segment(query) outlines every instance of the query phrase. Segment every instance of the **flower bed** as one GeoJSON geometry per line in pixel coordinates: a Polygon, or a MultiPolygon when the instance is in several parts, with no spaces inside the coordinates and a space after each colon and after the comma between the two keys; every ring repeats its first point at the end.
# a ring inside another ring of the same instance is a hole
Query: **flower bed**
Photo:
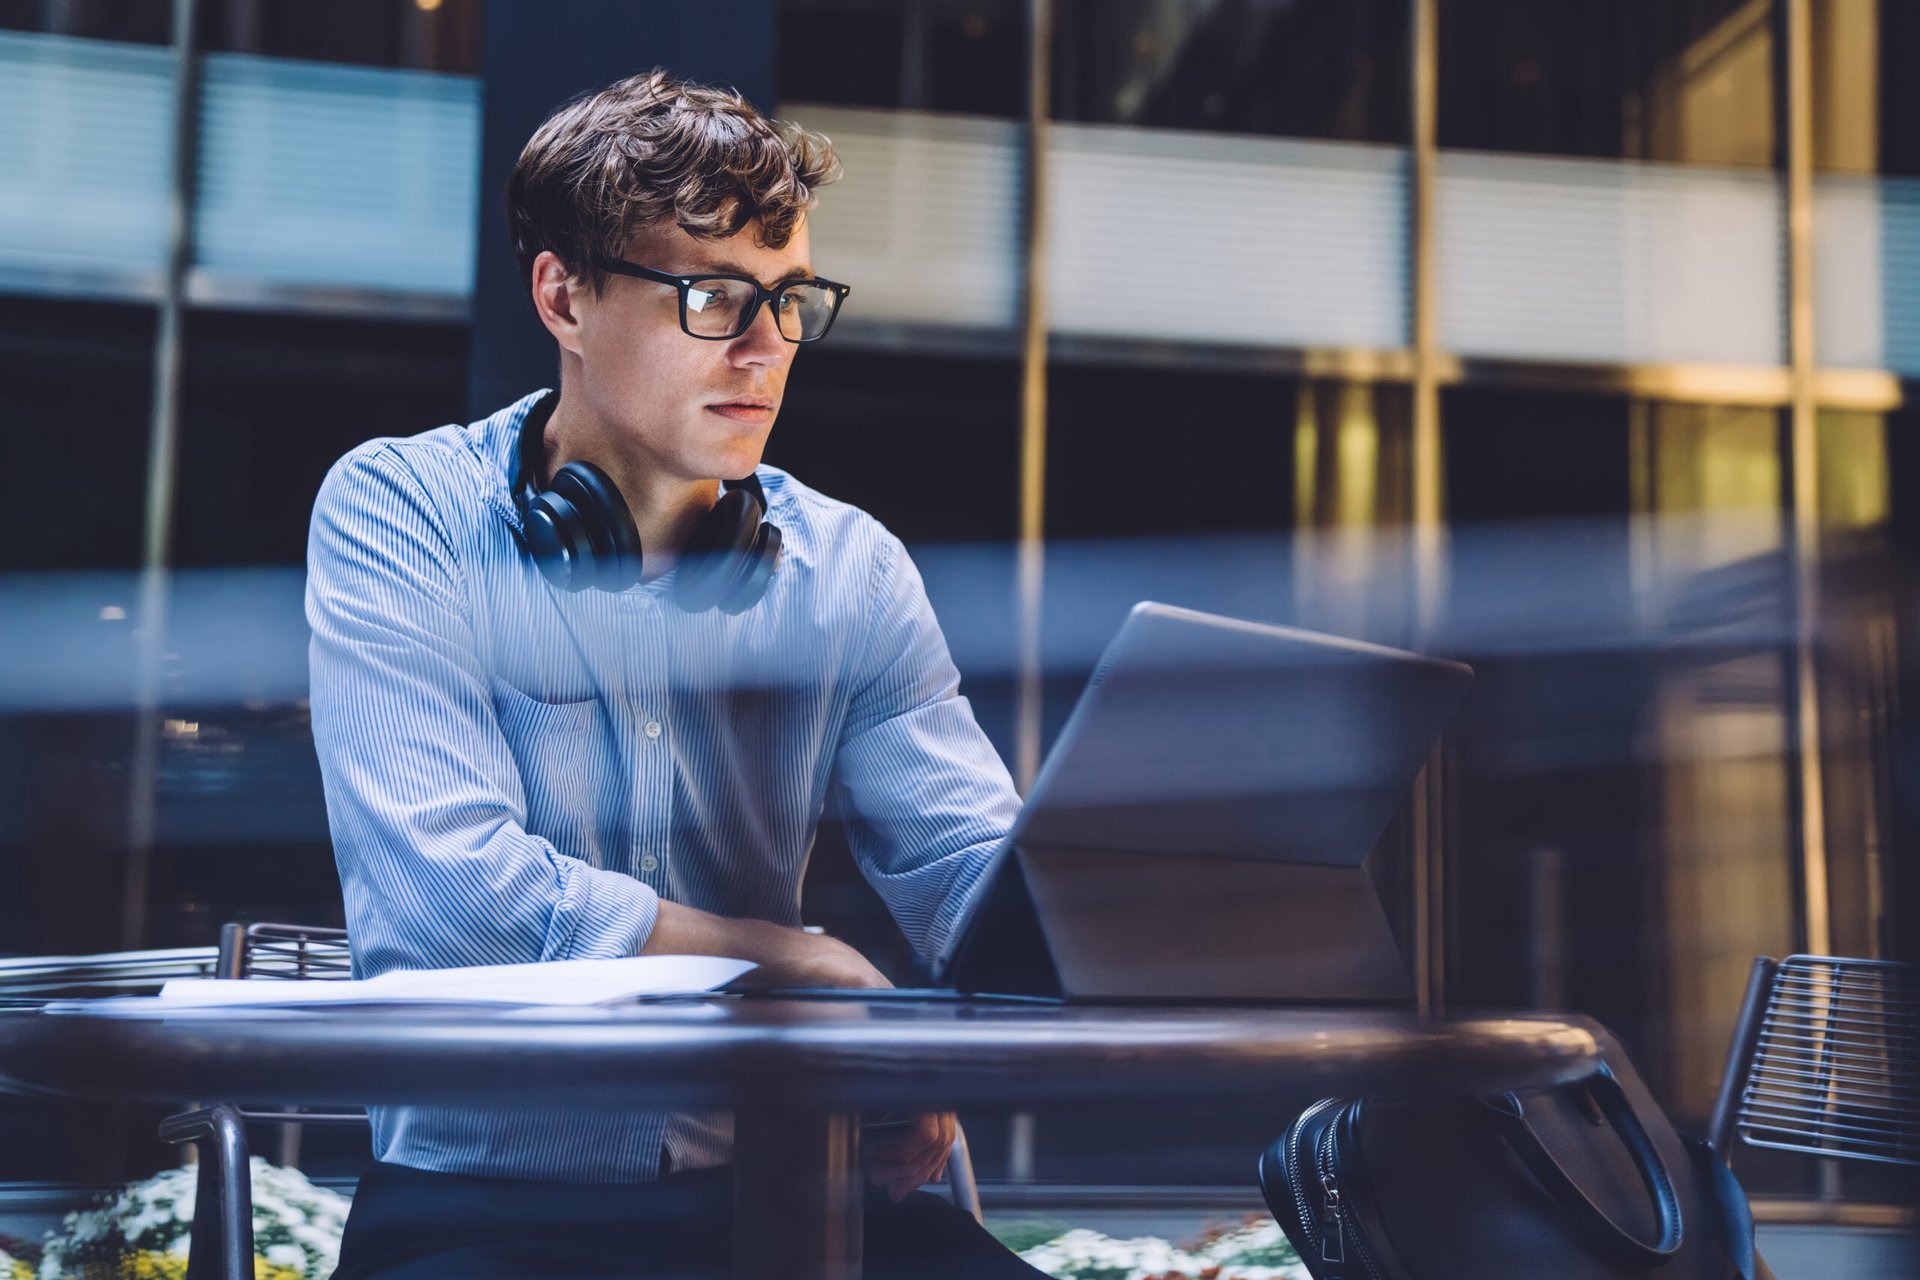
{"type": "MultiPolygon", "coordinates": [[[[197,1189],[197,1171],[191,1167],[169,1170],[100,1199],[93,1206],[67,1214],[61,1227],[36,1248],[13,1241],[0,1242],[0,1280],[183,1280],[197,1189]]],[[[349,1202],[338,1194],[312,1184],[296,1170],[280,1168],[254,1156],[251,1165],[256,1280],[325,1280],[333,1271],[349,1202]]]]}
{"type": "MultiPolygon", "coordinates": [[[[1183,1248],[1157,1237],[1118,1239],[1085,1229],[1070,1230],[1017,1251],[1026,1262],[1058,1280],[1310,1280],[1309,1273],[1273,1219],[1255,1215],[1237,1226],[1213,1229],[1183,1248]]],[[[1021,1243],[1003,1236],[1010,1245],[1021,1243]]]]}
{"type": "MultiPolygon", "coordinates": [[[[197,1189],[197,1170],[184,1168],[165,1171],[68,1215],[40,1246],[0,1237],[0,1280],[183,1280],[197,1189]]],[[[1062,1224],[1009,1223],[994,1232],[1032,1266],[1059,1280],[1311,1280],[1277,1223],[1257,1214],[1236,1225],[1213,1228],[1183,1247],[1157,1237],[1118,1239],[1087,1229],[1065,1229],[1062,1224]]],[[[296,1170],[280,1168],[256,1157],[251,1160],[255,1246],[255,1280],[327,1280],[334,1268],[350,1201],[312,1183],[296,1170]]]]}

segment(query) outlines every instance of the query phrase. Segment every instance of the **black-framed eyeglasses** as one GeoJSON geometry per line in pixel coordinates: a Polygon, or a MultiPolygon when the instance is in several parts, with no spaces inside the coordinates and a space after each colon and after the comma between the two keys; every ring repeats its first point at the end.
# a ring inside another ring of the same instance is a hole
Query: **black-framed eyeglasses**
{"type": "Polygon", "coordinates": [[[730,340],[748,331],[762,304],[771,303],[781,337],[793,343],[816,341],[826,335],[851,288],[847,285],[819,278],[790,281],[768,290],[752,277],[725,273],[682,275],[667,273],[619,259],[596,257],[595,264],[603,271],[675,286],[678,292],[680,323],[687,335],[706,340],[730,340]]]}

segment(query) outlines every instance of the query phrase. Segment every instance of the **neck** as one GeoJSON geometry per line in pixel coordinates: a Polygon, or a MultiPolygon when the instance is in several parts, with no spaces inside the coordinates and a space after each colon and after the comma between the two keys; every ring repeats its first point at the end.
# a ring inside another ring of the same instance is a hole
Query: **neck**
{"type": "Polygon", "coordinates": [[[561,467],[574,460],[588,461],[605,472],[625,499],[642,544],[644,576],[650,580],[665,572],[680,555],[700,517],[712,508],[719,496],[719,481],[711,479],[690,480],[674,476],[656,462],[644,445],[621,437],[577,395],[563,394],[543,429],[540,454],[542,480],[548,480],[561,467]]]}

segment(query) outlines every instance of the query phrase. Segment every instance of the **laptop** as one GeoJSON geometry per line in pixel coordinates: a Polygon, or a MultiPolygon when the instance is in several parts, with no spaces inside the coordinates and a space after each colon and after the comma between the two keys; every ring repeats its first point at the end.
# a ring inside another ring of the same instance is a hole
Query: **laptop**
{"type": "Polygon", "coordinates": [[[1099,660],[1009,834],[972,896],[966,915],[934,967],[935,981],[960,992],[1118,1000],[1410,1002],[1414,996],[1411,966],[1393,927],[1411,869],[1380,840],[1473,679],[1463,664],[1293,628],[1244,621],[1151,602],[1135,606],[1099,660]]]}

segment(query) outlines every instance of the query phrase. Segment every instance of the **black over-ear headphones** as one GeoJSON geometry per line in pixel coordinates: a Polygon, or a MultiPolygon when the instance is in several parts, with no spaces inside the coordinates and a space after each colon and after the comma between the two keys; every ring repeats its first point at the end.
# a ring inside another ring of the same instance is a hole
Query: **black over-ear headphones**
{"type": "MultiPolygon", "coordinates": [[[[544,491],[539,486],[542,432],[559,398],[552,392],[531,408],[520,429],[520,481],[514,497],[522,515],[524,543],[546,580],[569,593],[594,588],[618,593],[642,579],[642,547],[627,504],[610,478],[594,464],[578,460],[562,465],[544,491]]],[[[764,594],[778,562],[782,541],[780,529],[765,520],[767,501],[756,475],[727,482],[718,503],[699,520],[675,573],[673,600],[687,613],[717,608],[736,615],[753,606],[764,594]]]]}

